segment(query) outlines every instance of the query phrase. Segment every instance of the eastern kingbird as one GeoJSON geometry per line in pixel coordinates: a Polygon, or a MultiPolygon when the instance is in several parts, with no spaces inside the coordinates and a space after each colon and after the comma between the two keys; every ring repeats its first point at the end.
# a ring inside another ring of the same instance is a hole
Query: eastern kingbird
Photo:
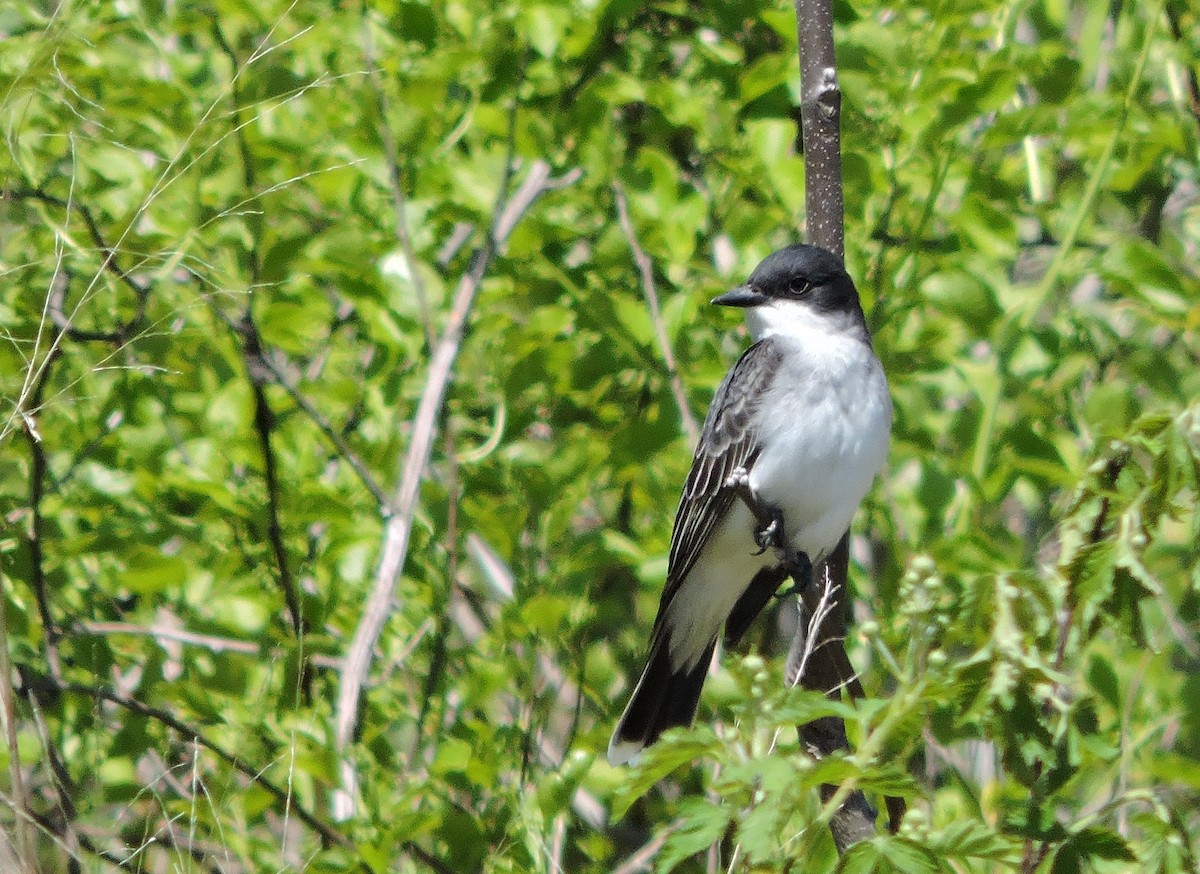
{"type": "Polygon", "coordinates": [[[760,263],[745,283],[711,300],[714,305],[742,307],[754,342],[727,374],[710,407],[676,515],[670,547],[667,577],[653,629],[646,666],[610,741],[607,760],[614,765],[629,762],[670,727],[691,725],[722,624],[729,640],[736,641],[789,575],[806,582],[814,565],[833,551],[886,459],[893,411],[885,375],[873,350],[856,288],[836,254],[803,243],[779,250],[760,263]]]}

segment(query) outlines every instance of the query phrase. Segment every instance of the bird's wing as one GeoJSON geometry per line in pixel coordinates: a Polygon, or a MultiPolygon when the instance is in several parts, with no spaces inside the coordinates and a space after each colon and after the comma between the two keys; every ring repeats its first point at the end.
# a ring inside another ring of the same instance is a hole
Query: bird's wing
{"type": "Polygon", "coordinates": [[[758,407],[768,382],[778,368],[781,353],[776,343],[769,338],[756,343],[745,352],[727,375],[710,406],[678,508],[670,548],[667,579],[660,607],[660,617],[698,559],[715,528],[729,510],[737,494],[725,483],[731,473],[740,467],[748,473],[761,449],[753,425],[758,407]]]}

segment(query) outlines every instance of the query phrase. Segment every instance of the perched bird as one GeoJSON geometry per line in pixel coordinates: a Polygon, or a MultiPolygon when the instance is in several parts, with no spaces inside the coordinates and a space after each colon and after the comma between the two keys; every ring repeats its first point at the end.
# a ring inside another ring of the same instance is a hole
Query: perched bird
{"type": "Polygon", "coordinates": [[[811,577],[811,568],[835,548],[886,459],[893,411],[885,375],[872,347],[857,291],[838,256],[822,248],[800,244],[776,251],[759,264],[745,283],[711,300],[714,305],[741,307],[754,342],[727,374],[710,407],[675,517],[666,579],[644,669],[610,742],[607,759],[614,764],[628,763],[670,727],[691,725],[722,625],[729,640],[737,640],[789,575],[802,582],[811,577]]]}

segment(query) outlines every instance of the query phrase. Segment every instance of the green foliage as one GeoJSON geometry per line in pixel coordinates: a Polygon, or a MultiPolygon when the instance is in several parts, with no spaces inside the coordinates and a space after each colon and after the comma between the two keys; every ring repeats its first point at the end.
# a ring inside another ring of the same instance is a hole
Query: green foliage
{"type": "Polygon", "coordinates": [[[34,842],[40,871],[107,870],[116,859],[132,870],[612,871],[641,849],[655,870],[702,871],[715,844],[723,871],[1196,871],[1200,834],[1200,221],[1196,12],[1185,3],[838,2],[848,253],[893,390],[897,418],[888,473],[855,522],[856,626],[847,645],[870,697],[852,704],[778,688],[785,645],[770,615],[757,626],[761,656],[729,654],[708,683],[697,728],[671,734],[632,769],[603,763],[609,729],[638,669],[662,583],[671,516],[691,456],[640,276],[615,212],[613,182],[625,191],[691,410],[699,412],[745,339],[704,302],[797,235],[804,216],[794,12],[789,4],[445,2],[8,4],[0,13],[0,272],[0,482],[3,627],[14,668],[15,741],[1,743],[5,833],[34,842]],[[544,193],[487,268],[454,369],[405,562],[348,750],[334,740],[340,672],[370,589],[388,519],[376,495],[395,488],[436,338],[506,186],[513,191],[540,159],[570,183],[544,193]],[[909,800],[902,831],[862,843],[838,859],[818,787],[830,783],[909,800]],[[846,720],[854,751],[815,762],[797,743],[795,724],[829,714],[846,720]],[[333,819],[345,759],[358,777],[352,816],[333,819]],[[14,755],[34,822],[19,818],[14,755]]]}

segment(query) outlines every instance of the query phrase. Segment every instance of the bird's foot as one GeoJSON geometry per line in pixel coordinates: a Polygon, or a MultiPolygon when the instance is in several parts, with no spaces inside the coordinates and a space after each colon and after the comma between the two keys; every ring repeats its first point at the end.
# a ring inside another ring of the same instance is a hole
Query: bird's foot
{"type": "Polygon", "coordinates": [[[773,549],[778,561],[796,581],[806,581],[811,577],[812,567],[807,555],[796,551],[787,538],[782,510],[777,507],[764,503],[750,485],[746,469],[738,466],[726,479],[725,486],[734,490],[758,521],[753,536],[758,549],[755,555],[761,555],[769,549],[773,549]]]}
{"type": "Polygon", "coordinates": [[[784,525],[781,510],[773,507],[768,509],[769,520],[766,525],[755,530],[754,535],[755,542],[759,548],[754,554],[761,555],[769,548],[774,548],[777,554],[786,547],[786,538],[784,532],[784,525]]]}
{"type": "Polygon", "coordinates": [[[783,549],[785,539],[782,512],[777,508],[768,506],[763,503],[755,491],[751,488],[748,473],[744,467],[738,467],[732,471],[723,484],[732,490],[745,504],[754,516],[758,524],[754,532],[754,537],[758,550],[754,555],[761,555],[769,548],[783,549]]]}
{"type": "Polygon", "coordinates": [[[797,551],[789,545],[785,548],[776,547],[776,556],[793,581],[793,585],[782,592],[776,594],[776,598],[781,598],[802,594],[806,587],[810,584],[813,573],[813,568],[807,553],[797,551]]]}

